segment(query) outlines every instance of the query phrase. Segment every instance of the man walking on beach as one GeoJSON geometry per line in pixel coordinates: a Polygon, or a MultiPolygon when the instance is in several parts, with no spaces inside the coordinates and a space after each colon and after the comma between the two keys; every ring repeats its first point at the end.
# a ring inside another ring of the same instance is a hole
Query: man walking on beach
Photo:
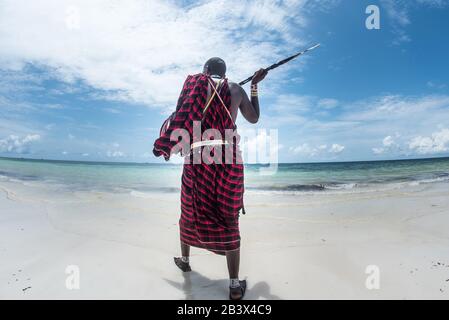
{"type": "Polygon", "coordinates": [[[239,140],[235,123],[239,110],[249,123],[257,123],[260,114],[258,98],[257,83],[264,79],[268,71],[261,69],[256,72],[251,84],[251,100],[241,86],[226,79],[226,63],[220,58],[211,58],[205,64],[202,73],[187,76],[179,98],[176,110],[163,124],[159,138],[155,141],[153,153],[157,156],[163,155],[167,161],[172,154],[180,152],[185,158],[182,177],[180,231],[181,249],[182,256],[173,258],[176,264],[183,272],[191,271],[189,260],[191,246],[203,248],[215,253],[226,256],[230,280],[230,299],[240,299],[245,295],[246,281],[239,281],[240,245],[239,220],[239,210],[244,212],[243,203],[244,181],[242,160],[238,144],[239,140]],[[189,134],[188,147],[179,148],[180,130],[189,134]],[[200,141],[195,140],[195,128],[201,128],[200,141]],[[212,139],[204,140],[204,135],[210,131],[215,132],[212,139]],[[230,129],[233,133],[232,138],[227,134],[230,129]],[[198,162],[198,157],[203,161],[198,162]]]}

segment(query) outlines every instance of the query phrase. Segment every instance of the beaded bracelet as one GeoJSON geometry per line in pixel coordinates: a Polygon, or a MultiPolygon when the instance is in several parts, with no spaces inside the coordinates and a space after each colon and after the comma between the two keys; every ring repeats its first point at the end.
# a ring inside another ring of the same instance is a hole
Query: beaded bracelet
{"type": "Polygon", "coordinates": [[[257,84],[252,84],[251,87],[251,96],[253,97],[257,97],[258,95],[258,89],[257,84]]]}

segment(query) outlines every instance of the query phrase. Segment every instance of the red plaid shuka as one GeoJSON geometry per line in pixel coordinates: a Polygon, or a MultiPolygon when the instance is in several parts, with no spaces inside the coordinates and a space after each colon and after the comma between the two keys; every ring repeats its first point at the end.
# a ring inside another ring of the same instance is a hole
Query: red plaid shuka
{"type": "MultiPolygon", "coordinates": [[[[241,156],[238,146],[239,135],[236,135],[235,140],[228,145],[219,146],[222,150],[222,162],[218,164],[210,161],[193,164],[193,153],[202,152],[212,156],[217,147],[206,146],[195,148],[187,157],[183,168],[181,198],[180,237],[183,243],[193,246],[206,249],[218,254],[223,254],[227,251],[239,249],[240,245],[239,220],[239,212],[243,207],[244,177],[241,156]],[[225,148],[231,148],[232,163],[225,162],[225,148]]],[[[182,128],[188,130],[192,142],[193,121],[201,121],[201,132],[213,128],[219,130],[224,140],[225,134],[225,129],[237,129],[230,115],[231,96],[226,79],[221,87],[217,90],[222,100],[215,96],[204,114],[203,112],[206,105],[208,82],[214,83],[209,76],[202,74],[196,74],[187,77],[178,101],[176,110],[166,121],[161,129],[160,136],[155,142],[153,153],[157,156],[163,155],[165,159],[169,160],[171,154],[179,152],[175,146],[179,141],[170,141],[170,136],[173,130],[182,128]]]]}

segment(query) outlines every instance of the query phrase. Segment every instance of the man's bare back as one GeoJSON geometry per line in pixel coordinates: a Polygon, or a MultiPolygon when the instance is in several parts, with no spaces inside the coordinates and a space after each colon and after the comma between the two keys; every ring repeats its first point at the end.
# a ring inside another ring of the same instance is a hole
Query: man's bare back
{"type": "MultiPolygon", "coordinates": [[[[260,114],[258,98],[252,96],[250,100],[247,94],[243,88],[239,84],[232,82],[228,82],[229,88],[231,95],[231,102],[230,111],[234,124],[237,118],[239,109],[245,119],[251,123],[257,123],[260,114]]],[[[260,70],[256,72],[253,79],[252,84],[255,85],[259,82],[265,77],[267,73],[264,69],[260,69],[260,70]]],[[[207,101],[210,97],[212,92],[213,91],[209,83],[208,88],[207,101]]]]}

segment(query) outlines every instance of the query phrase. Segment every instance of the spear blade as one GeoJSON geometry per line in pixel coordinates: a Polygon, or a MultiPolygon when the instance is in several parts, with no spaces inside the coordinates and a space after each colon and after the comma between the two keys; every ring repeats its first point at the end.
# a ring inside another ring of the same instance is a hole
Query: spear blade
{"type": "MultiPolygon", "coordinates": [[[[313,46],[302,51],[294,55],[280,61],[266,68],[265,70],[272,70],[294,59],[299,56],[304,54],[309,51],[313,50],[319,47],[321,45],[318,43],[313,46]]],[[[252,80],[254,76],[252,76],[240,82],[239,85],[243,85],[252,80]]]]}

